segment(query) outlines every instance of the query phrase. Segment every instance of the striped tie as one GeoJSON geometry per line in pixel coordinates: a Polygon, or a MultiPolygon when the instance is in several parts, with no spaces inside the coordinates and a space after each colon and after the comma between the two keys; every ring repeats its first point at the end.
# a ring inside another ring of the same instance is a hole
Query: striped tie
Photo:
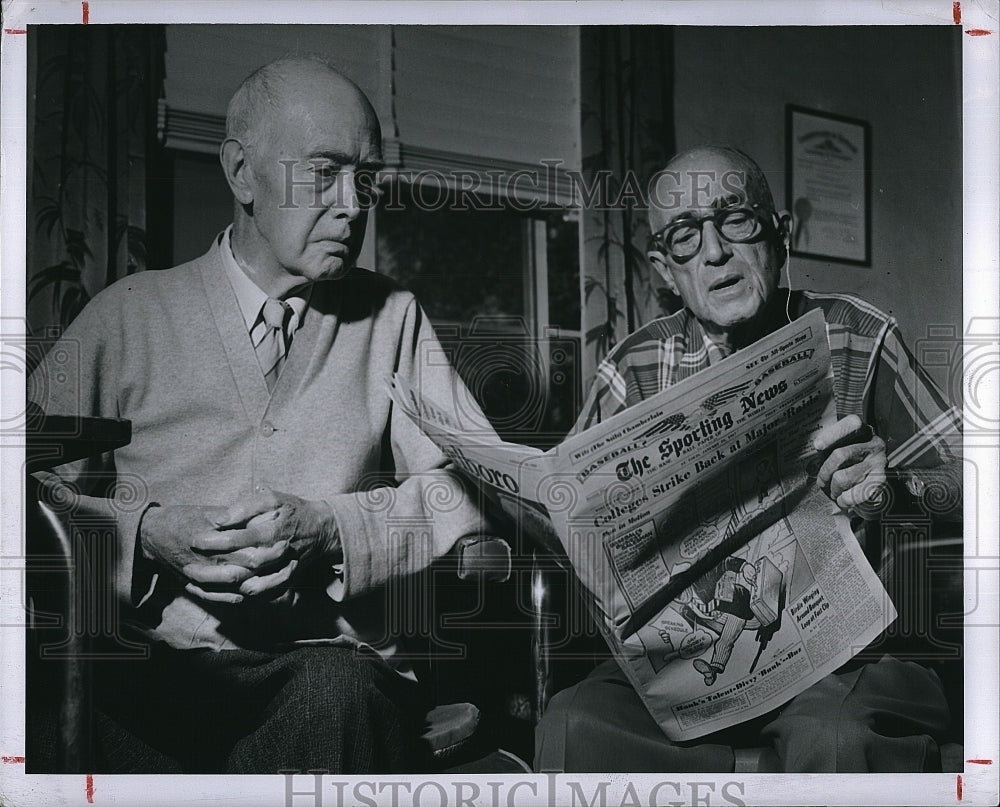
{"type": "Polygon", "coordinates": [[[262,310],[263,327],[259,327],[261,334],[255,346],[257,357],[269,391],[273,389],[285,359],[289,344],[289,335],[287,331],[293,308],[288,303],[272,298],[267,298],[262,310]]]}

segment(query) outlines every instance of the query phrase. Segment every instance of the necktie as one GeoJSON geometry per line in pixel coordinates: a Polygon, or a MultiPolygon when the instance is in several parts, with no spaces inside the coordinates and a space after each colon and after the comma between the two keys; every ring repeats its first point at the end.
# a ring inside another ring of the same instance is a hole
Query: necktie
{"type": "Polygon", "coordinates": [[[257,357],[269,391],[272,390],[280,372],[288,349],[289,341],[288,326],[293,310],[288,303],[272,298],[267,298],[262,310],[263,327],[260,328],[262,335],[255,346],[257,357]]]}

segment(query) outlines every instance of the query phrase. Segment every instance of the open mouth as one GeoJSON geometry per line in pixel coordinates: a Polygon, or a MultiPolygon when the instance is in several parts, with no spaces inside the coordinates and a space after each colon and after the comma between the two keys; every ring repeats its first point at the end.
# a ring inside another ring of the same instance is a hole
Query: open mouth
{"type": "Polygon", "coordinates": [[[742,280],[742,276],[735,275],[735,276],[726,277],[710,286],[709,291],[719,291],[728,289],[738,284],[742,280]]]}

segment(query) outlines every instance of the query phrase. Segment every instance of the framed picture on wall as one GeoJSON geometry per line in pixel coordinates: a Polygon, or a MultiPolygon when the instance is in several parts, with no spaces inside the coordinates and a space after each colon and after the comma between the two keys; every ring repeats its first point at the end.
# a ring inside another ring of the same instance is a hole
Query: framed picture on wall
{"type": "Polygon", "coordinates": [[[870,210],[871,142],[869,124],[864,121],[788,104],[786,108],[786,203],[793,216],[791,251],[795,255],[864,266],[871,266],[870,210]]]}

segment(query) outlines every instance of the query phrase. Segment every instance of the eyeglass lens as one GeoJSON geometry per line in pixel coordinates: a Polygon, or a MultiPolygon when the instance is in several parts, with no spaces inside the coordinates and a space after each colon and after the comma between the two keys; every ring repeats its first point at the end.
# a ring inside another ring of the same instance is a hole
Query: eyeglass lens
{"type": "Polygon", "coordinates": [[[760,233],[761,223],[755,211],[748,208],[731,208],[716,211],[711,214],[699,217],[692,216],[676,223],[663,234],[663,244],[670,253],[676,257],[689,257],[697,253],[701,246],[703,224],[711,219],[717,231],[729,242],[746,242],[760,233]]]}

